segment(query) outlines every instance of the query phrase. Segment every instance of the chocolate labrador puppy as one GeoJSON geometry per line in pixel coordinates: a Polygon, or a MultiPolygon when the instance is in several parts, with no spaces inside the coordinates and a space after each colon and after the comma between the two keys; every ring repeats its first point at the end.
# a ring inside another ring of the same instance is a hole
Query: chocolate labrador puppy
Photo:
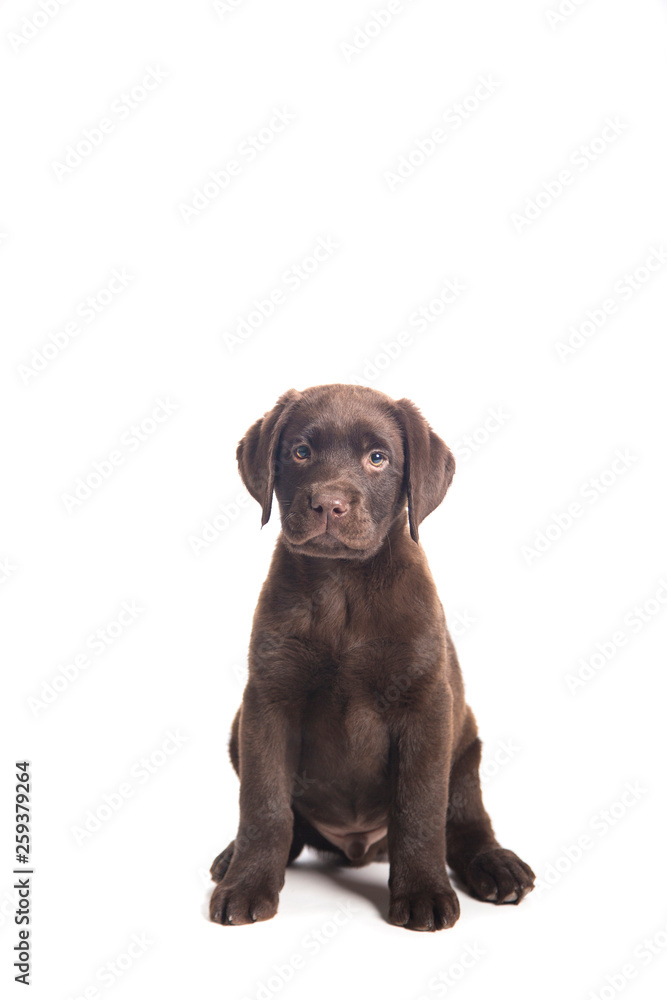
{"type": "Polygon", "coordinates": [[[287,392],[247,433],[236,450],[242,480],[262,508],[262,526],[269,520],[274,490],[279,503],[282,528],[256,610],[249,652],[249,680],[231,732],[230,756],[240,779],[240,824],[236,839],[215,859],[210,872],[217,884],[210,903],[211,920],[224,924],[242,924],[274,917],[287,866],[307,844],[355,866],[389,857],[390,923],[428,932],[454,925],[460,907],[448,875],[447,864],[473,897],[497,903],[518,903],[534,884],[534,872],[512,852],[499,846],[482,801],[479,776],[481,746],[474,717],[466,704],[459,663],[419,538],[419,524],[442,502],[455,470],[454,456],[408,399],[396,401],[371,388],[339,384],[287,392]]]}

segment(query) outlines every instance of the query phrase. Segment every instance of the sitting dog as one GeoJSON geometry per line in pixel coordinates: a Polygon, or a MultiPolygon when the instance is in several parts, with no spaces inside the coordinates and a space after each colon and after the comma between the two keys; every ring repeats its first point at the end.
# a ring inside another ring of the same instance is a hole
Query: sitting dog
{"type": "Polygon", "coordinates": [[[460,906],[449,879],[447,864],[472,896],[496,903],[518,903],[534,885],[534,872],[513,853],[499,846],[482,801],[479,776],[481,746],[474,717],[466,704],[459,663],[419,538],[419,524],[442,502],[456,469],[452,454],[409,399],[395,400],[372,388],[337,384],[284,393],[273,409],[251,427],[238,446],[237,457],[243,482],[262,508],[262,526],[269,520],[275,490],[283,526],[256,609],[249,652],[249,679],[231,731],[230,756],[240,779],[240,822],[237,837],[214,861],[210,872],[217,884],[210,902],[211,920],[224,924],[242,924],[274,917],[287,866],[307,844],[355,866],[389,858],[390,923],[428,932],[454,925],[460,906]]]}

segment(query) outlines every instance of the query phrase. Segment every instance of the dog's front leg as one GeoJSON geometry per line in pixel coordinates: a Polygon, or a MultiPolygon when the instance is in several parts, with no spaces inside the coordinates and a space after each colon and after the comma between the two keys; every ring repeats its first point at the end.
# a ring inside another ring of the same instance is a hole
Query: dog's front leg
{"type": "Polygon", "coordinates": [[[419,704],[401,710],[392,727],[391,757],[390,764],[392,791],[388,832],[390,905],[389,919],[391,923],[415,930],[433,931],[452,926],[459,917],[459,902],[447,875],[445,838],[448,788],[451,753],[451,704],[448,690],[443,686],[425,693],[419,704]]]}
{"type": "Polygon", "coordinates": [[[298,765],[300,727],[292,706],[272,702],[262,697],[250,682],[245,691],[239,726],[240,800],[240,821],[230,864],[222,880],[213,893],[210,906],[211,919],[222,924],[243,924],[271,918],[277,912],[279,892],[282,887],[293,833],[293,814],[291,806],[292,781],[298,765]]]}

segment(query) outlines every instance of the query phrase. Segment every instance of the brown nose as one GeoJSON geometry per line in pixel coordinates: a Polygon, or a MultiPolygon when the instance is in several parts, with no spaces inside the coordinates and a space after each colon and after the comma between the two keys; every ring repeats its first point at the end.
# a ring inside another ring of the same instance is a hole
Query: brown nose
{"type": "Polygon", "coordinates": [[[311,498],[310,504],[312,509],[324,520],[328,518],[339,518],[345,515],[348,510],[348,502],[338,494],[315,493],[311,498]]]}

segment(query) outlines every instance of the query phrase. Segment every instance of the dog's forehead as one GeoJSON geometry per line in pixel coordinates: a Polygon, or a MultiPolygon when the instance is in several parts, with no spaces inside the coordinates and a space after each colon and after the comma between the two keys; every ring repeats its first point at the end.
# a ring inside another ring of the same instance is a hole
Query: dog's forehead
{"type": "Polygon", "coordinates": [[[295,405],[285,428],[285,437],[303,435],[319,446],[348,442],[353,445],[364,446],[384,442],[398,448],[402,441],[401,431],[395,415],[395,405],[390,398],[372,390],[359,391],[359,387],[331,386],[312,393],[305,393],[295,405]]]}

